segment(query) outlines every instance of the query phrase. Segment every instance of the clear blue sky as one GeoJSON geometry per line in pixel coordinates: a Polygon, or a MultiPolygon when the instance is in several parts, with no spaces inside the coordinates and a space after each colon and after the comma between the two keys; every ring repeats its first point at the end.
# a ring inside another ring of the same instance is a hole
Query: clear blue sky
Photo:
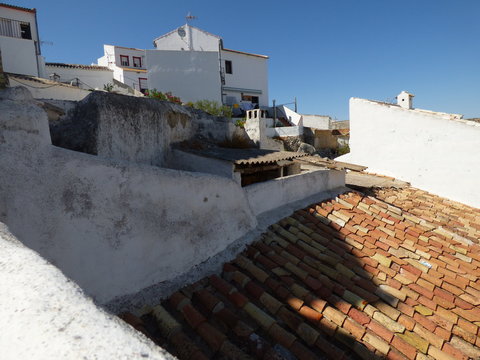
{"type": "Polygon", "coordinates": [[[42,46],[43,54],[49,62],[92,64],[103,54],[103,44],[151,49],[153,39],[185,23],[185,16],[189,11],[198,18],[193,25],[222,37],[226,48],[269,55],[269,100],[276,99],[277,103],[290,102],[296,95],[299,103],[299,112],[331,115],[339,119],[348,119],[348,98],[355,97],[390,101],[403,89],[416,95],[414,105],[419,108],[463,114],[467,117],[480,117],[480,0],[365,0],[257,1],[253,2],[211,1],[132,1],[6,0],[8,4],[37,8],[40,38],[54,44],[42,46]]]}

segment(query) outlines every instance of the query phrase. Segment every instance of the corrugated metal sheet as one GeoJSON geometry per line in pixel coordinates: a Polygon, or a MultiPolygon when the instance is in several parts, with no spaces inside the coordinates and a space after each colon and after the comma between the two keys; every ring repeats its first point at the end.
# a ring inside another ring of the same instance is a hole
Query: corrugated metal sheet
{"type": "Polygon", "coordinates": [[[182,148],[181,150],[198,155],[222,160],[231,162],[237,165],[256,165],[276,163],[276,162],[286,160],[307,156],[309,154],[302,153],[256,149],[237,149],[214,147],[216,148],[202,149],[196,149],[182,148]]]}
{"type": "Polygon", "coordinates": [[[305,156],[307,157],[302,157],[299,161],[328,168],[331,169],[342,170],[347,169],[355,171],[364,171],[368,167],[359,165],[341,162],[326,158],[322,158],[318,156],[305,156]]]}

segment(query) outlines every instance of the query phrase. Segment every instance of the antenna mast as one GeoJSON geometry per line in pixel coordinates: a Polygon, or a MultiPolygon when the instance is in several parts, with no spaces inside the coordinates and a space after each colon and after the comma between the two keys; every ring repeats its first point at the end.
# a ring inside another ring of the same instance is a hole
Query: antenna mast
{"type": "Polygon", "coordinates": [[[186,18],[187,25],[188,23],[189,25],[190,21],[198,19],[196,18],[198,17],[191,15],[191,14],[189,11],[188,13],[185,18],[186,18]]]}

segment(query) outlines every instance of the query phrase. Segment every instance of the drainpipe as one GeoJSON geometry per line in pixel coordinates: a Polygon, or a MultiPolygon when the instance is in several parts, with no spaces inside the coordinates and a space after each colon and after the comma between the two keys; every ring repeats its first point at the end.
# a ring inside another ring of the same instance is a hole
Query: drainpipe
{"type": "Polygon", "coordinates": [[[35,11],[35,23],[37,39],[36,46],[35,45],[36,51],[35,50],[36,56],[37,71],[37,75],[39,78],[41,74],[39,61],[38,60],[38,56],[40,56],[41,55],[40,40],[38,28],[37,13],[36,9],[34,9],[35,11]],[[38,45],[38,49],[37,47],[38,45]]]}

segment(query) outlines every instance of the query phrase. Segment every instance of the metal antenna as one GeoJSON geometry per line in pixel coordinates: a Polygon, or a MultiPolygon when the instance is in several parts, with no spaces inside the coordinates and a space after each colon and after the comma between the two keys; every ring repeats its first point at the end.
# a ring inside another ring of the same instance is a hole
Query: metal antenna
{"type": "Polygon", "coordinates": [[[188,25],[190,21],[198,19],[197,18],[197,17],[190,14],[192,13],[188,12],[187,16],[185,17],[188,25]]]}

